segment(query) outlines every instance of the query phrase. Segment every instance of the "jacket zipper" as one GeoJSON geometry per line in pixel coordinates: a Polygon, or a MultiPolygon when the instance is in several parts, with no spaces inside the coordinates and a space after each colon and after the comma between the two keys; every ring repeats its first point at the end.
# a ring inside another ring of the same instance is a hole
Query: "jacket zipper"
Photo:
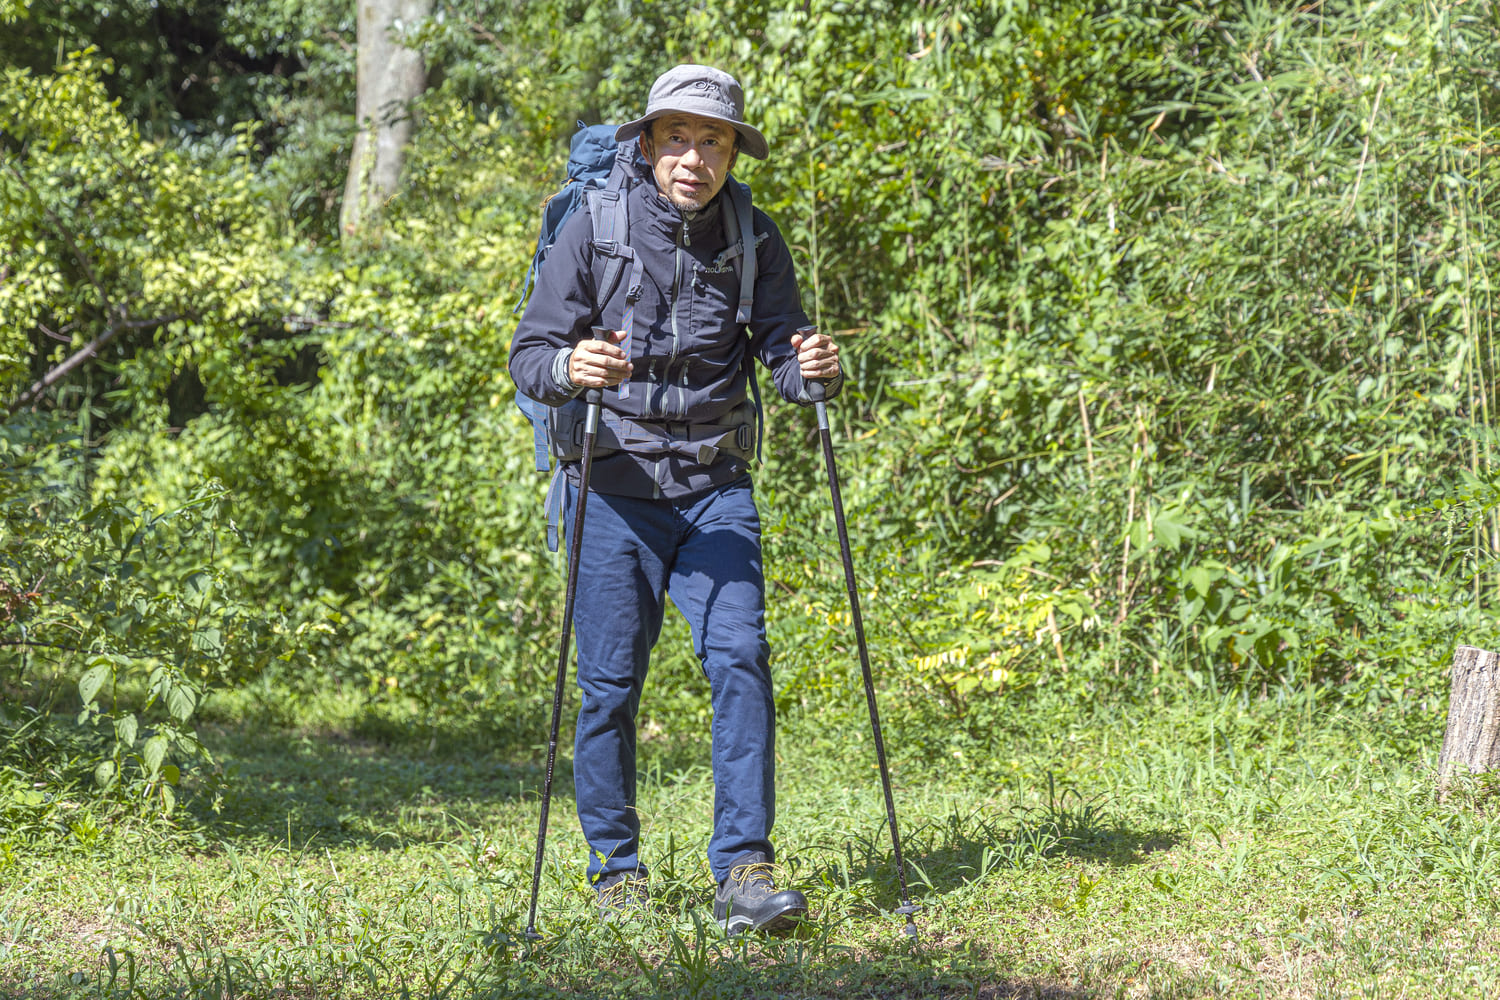
{"type": "Polygon", "coordinates": [[[671,370],[680,350],[680,340],[678,311],[683,291],[683,267],[686,248],[690,246],[689,222],[684,216],[681,223],[680,238],[677,242],[674,254],[674,273],[671,310],[669,314],[672,343],[662,372],[661,391],[661,416],[667,416],[666,398],[671,388],[671,370]]]}

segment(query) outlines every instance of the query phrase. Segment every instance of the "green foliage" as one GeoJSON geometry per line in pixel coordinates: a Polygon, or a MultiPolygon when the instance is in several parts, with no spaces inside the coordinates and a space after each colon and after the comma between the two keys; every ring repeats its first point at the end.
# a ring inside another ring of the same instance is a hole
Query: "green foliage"
{"type": "MultiPolygon", "coordinates": [[[[84,677],[108,763],[162,801],[164,765],[123,719],[173,716],[293,651],[306,689],[343,686],[413,710],[424,726],[535,704],[545,689],[559,620],[559,566],[541,553],[540,491],[504,367],[510,312],[572,122],[626,118],[667,60],[716,62],[740,76],[773,159],[737,165],[793,246],[810,312],[842,341],[850,384],[833,410],[868,627],[882,683],[939,742],[981,734],[1021,700],[1143,695],[1169,682],[1258,693],[1293,678],[1376,699],[1428,694],[1456,631],[1483,642],[1498,586],[1491,563],[1500,514],[1492,498],[1494,184],[1494,5],[1208,4],[845,3],[447,4],[406,36],[428,56],[431,84],[381,246],[346,253],[331,240],[352,104],[349,11],[339,5],[164,4],[166,19],[217,19],[207,62],[249,57],[185,101],[168,94],[189,62],[168,60],[151,76],[159,25],[135,4],[107,27],[88,3],[0,8],[17,23],[0,87],[0,390],[68,426],[56,440],[24,408],[5,425],[14,450],[67,492],[12,485],[25,536],[79,560],[47,590],[17,570],[0,599],[14,623],[49,610],[53,627],[104,602],[132,610],[119,635],[90,617],[70,659],[24,663],[84,677]],[[95,340],[99,357],[33,400],[31,383],[95,340]],[[204,614],[238,622],[210,642],[204,614]]],[[[819,457],[804,410],[771,402],[767,464],[759,471],[780,705],[859,711],[847,614],[819,457]]],[[[667,722],[701,723],[697,667],[684,649],[663,649],[654,678],[667,722]]]]}
{"type": "Polygon", "coordinates": [[[125,113],[154,139],[213,143],[229,136],[237,125],[257,120],[267,127],[261,138],[265,152],[273,154],[291,144],[298,147],[285,161],[305,167],[310,156],[330,157],[328,118],[348,124],[353,115],[338,106],[353,78],[354,21],[352,8],[325,0],[282,0],[248,3],[241,0],[185,0],[101,2],[97,0],[49,0],[45,3],[11,2],[0,7],[0,20],[11,25],[0,41],[0,63],[40,74],[54,69],[65,53],[91,47],[116,68],[104,83],[125,113]]]}
{"type": "Polygon", "coordinates": [[[785,160],[757,193],[779,196],[824,324],[856,333],[859,412],[847,427],[862,452],[851,495],[870,512],[865,563],[931,579],[930,566],[1003,565],[1009,581],[978,616],[964,610],[984,585],[958,583],[943,611],[926,610],[927,636],[890,635],[888,648],[916,655],[910,676],[973,689],[995,682],[997,639],[1034,621],[1033,605],[1009,597],[1039,583],[1081,611],[1056,657],[1047,635],[1026,652],[1038,676],[1050,659],[1150,681],[1164,663],[1254,686],[1302,672],[1393,690],[1431,673],[1459,624],[1477,625],[1475,597],[1451,571],[1449,541],[1398,517],[1434,483],[1488,464],[1475,433],[1489,409],[1490,331],[1483,257],[1495,170],[1476,148],[1493,94],[1475,82],[1497,41],[1493,25],[1456,7],[1289,10],[1253,5],[1240,14],[1149,6],[1124,14],[1066,5],[985,4],[854,14],[837,5],[781,15],[768,24],[775,107],[764,110],[785,160]]]}
{"type": "MultiPolygon", "coordinates": [[[[77,718],[95,748],[94,782],[100,795],[133,812],[171,814],[183,767],[212,762],[191,725],[201,700],[210,687],[238,681],[263,669],[273,659],[296,655],[284,622],[273,609],[243,602],[227,584],[229,569],[213,558],[218,539],[228,533],[219,508],[222,490],[202,490],[181,507],[145,516],[114,500],[90,504],[68,476],[77,442],[41,421],[11,421],[0,435],[0,507],[6,514],[0,533],[0,646],[19,659],[19,672],[6,682],[19,690],[44,683],[47,676],[27,677],[41,661],[75,673],[77,718]],[[208,559],[197,566],[178,557],[187,542],[207,540],[208,559]]],[[[44,739],[45,720],[31,718],[10,739],[31,727],[44,739]]]]}

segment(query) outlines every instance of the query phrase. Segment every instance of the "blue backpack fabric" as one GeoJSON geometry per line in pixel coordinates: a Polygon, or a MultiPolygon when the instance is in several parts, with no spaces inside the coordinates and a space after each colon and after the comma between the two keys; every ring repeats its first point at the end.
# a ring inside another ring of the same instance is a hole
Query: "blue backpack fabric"
{"type": "MultiPolygon", "coordinates": [[[[613,296],[629,265],[626,306],[622,322],[627,338],[621,346],[629,352],[635,302],[641,293],[642,265],[629,245],[625,190],[633,159],[638,168],[646,164],[635,141],[616,143],[614,125],[585,126],[581,121],[571,140],[567,180],[544,205],[536,250],[514,313],[520,312],[562,228],[578,209],[585,206],[591,217],[596,261],[602,261],[602,273],[595,276],[601,304],[613,296]]],[[[515,403],[532,425],[535,465],[539,472],[554,471],[546,499],[548,550],[558,552],[558,525],[562,501],[562,462],[575,461],[581,456],[582,398],[552,408],[518,391],[515,403]]],[[[724,187],[723,212],[734,267],[741,280],[736,319],[741,326],[750,323],[756,274],[755,244],[749,187],[730,178],[724,187]]],[[[758,425],[762,420],[760,395],[752,367],[750,378],[758,425]]],[[[622,383],[619,390],[622,399],[629,391],[629,383],[622,383]]]]}
{"type": "Polygon", "coordinates": [[[537,246],[518,302],[513,312],[519,312],[528,298],[531,285],[563,226],[584,201],[588,190],[603,190],[608,183],[615,164],[618,145],[614,138],[615,126],[607,125],[586,126],[579,121],[579,128],[570,141],[567,179],[562,188],[545,202],[537,246]]]}

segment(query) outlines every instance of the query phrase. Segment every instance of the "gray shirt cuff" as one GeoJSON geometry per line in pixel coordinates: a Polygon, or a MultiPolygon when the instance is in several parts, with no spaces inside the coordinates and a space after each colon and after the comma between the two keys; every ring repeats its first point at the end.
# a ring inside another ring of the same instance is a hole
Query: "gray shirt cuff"
{"type": "Polygon", "coordinates": [[[573,383],[569,375],[569,363],[573,349],[566,347],[558,349],[554,357],[551,374],[560,391],[572,396],[576,396],[582,388],[573,383]]]}

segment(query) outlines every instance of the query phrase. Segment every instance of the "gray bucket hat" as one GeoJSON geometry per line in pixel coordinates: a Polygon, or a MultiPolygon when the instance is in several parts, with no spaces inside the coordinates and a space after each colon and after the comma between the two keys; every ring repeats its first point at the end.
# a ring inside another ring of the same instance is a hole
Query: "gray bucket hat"
{"type": "Polygon", "coordinates": [[[682,112],[716,119],[731,125],[740,136],[740,148],[746,155],[763,160],[768,157],[769,147],[763,134],[743,121],[744,97],[742,88],[732,76],[712,67],[684,63],[659,76],[649,92],[646,114],[618,127],[614,137],[621,143],[639,136],[651,121],[674,112],[682,112]]]}

